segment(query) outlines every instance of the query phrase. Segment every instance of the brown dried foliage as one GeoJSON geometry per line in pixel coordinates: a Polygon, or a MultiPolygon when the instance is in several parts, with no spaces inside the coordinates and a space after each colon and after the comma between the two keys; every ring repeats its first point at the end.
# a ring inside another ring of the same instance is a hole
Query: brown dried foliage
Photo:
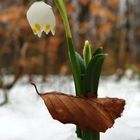
{"type": "Polygon", "coordinates": [[[41,96],[45,103],[49,111],[53,118],[65,124],[68,123],[76,124],[78,126],[83,129],[88,130],[100,132],[105,132],[107,129],[112,127],[116,118],[120,117],[122,112],[124,109],[125,102],[123,99],[113,98],[99,98],[87,97],[89,98],[84,97],[80,97],[68,95],[62,93],[54,92],[48,92],[50,93],[42,94],[38,94],[41,96]]]}

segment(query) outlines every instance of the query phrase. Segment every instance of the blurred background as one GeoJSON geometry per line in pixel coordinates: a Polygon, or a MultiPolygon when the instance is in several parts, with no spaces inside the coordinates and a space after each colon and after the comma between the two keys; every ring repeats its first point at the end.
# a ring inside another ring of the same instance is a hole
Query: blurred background
{"type": "MultiPolygon", "coordinates": [[[[75,45],[77,51],[82,54],[83,44],[84,46],[84,40],[88,39],[92,45],[94,49],[99,46],[103,46],[104,50],[108,55],[105,62],[103,69],[103,75],[109,75],[117,73],[120,78],[127,69],[131,69],[135,74],[138,74],[140,70],[140,27],[140,9],[139,11],[140,1],[138,0],[72,0],[67,0],[67,8],[75,45]]],[[[65,36],[63,27],[61,19],[57,10],[52,1],[45,1],[54,6],[54,11],[56,15],[57,22],[56,35],[52,36],[50,33],[48,36],[44,35],[40,38],[34,36],[28,23],[26,17],[26,12],[31,2],[30,0],[1,0],[0,3],[0,70],[0,75],[7,74],[14,74],[19,73],[23,75],[26,74],[31,78],[31,75],[38,74],[44,76],[48,74],[69,74],[70,72],[67,52],[67,48],[65,36]]]]}
{"type": "MultiPolygon", "coordinates": [[[[28,140],[32,139],[37,140],[76,140],[75,127],[70,125],[64,125],[52,119],[43,102],[36,93],[33,87],[29,82],[33,81],[37,84],[39,91],[43,93],[47,91],[62,91],[60,92],[75,94],[74,86],[69,65],[67,45],[65,35],[64,29],[60,15],[52,0],[46,0],[53,8],[56,18],[56,34],[54,37],[51,33],[48,35],[43,34],[41,38],[34,36],[26,18],[26,13],[29,7],[34,0],[0,0],[0,125],[0,140],[28,140]]],[[[117,120],[113,128],[108,130],[105,134],[101,134],[101,140],[136,140],[140,139],[140,67],[140,0],[67,0],[67,9],[75,46],[76,50],[82,55],[83,46],[86,39],[92,44],[93,51],[97,47],[102,46],[107,56],[103,66],[102,75],[99,86],[99,97],[116,97],[126,99],[126,105],[122,118],[117,120]]]]}

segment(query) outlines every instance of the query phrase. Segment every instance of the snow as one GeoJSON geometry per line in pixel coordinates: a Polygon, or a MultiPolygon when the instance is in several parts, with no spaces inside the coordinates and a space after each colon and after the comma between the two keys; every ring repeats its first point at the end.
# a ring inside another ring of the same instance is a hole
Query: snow
{"type": "Polygon", "coordinates": [[[126,100],[126,104],[125,109],[122,115],[122,117],[116,120],[115,123],[114,127],[110,129],[108,129],[106,133],[101,135],[101,140],[139,140],[140,138],[140,81],[136,78],[132,80],[127,80],[129,79],[124,78],[119,82],[116,83],[113,79],[110,78],[108,81],[105,81],[101,83],[101,85],[99,93],[101,93],[100,96],[104,97],[108,96],[109,97],[115,97],[122,98],[126,100]]]}
{"type": "MultiPolygon", "coordinates": [[[[9,101],[7,104],[0,107],[0,140],[77,140],[75,132],[75,125],[69,124],[65,125],[55,120],[53,120],[42,100],[36,93],[34,87],[28,83],[28,78],[25,76],[17,82],[17,83],[8,93],[9,97],[9,101]]],[[[136,140],[140,139],[140,133],[139,135],[140,129],[140,82],[137,78],[130,80],[124,77],[123,79],[118,82],[115,81],[115,76],[110,76],[112,77],[104,78],[100,81],[99,94],[100,97],[117,97],[125,99],[127,104],[126,104],[124,113],[123,113],[121,118],[117,119],[113,128],[107,130],[107,132],[101,135],[101,140],[136,140]]],[[[54,76],[48,75],[46,84],[41,82],[41,77],[34,77],[34,81],[38,87],[38,90],[42,93],[50,91],[59,91],[74,94],[74,87],[72,77],[60,76],[54,76]]],[[[6,77],[5,82],[11,81],[12,77],[6,77]]],[[[2,90],[0,90],[0,99],[2,98],[1,93],[2,95],[2,90]]]]}

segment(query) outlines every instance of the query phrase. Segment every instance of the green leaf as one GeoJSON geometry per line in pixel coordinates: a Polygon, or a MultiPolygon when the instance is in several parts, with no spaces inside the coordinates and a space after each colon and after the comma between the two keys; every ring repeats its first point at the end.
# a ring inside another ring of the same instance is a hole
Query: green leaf
{"type": "Polygon", "coordinates": [[[93,56],[97,55],[98,54],[103,54],[103,48],[102,47],[98,47],[93,54],[93,56]]]}
{"type": "Polygon", "coordinates": [[[101,72],[103,61],[104,63],[105,55],[103,54],[96,54],[96,55],[92,57],[91,61],[89,63],[84,76],[83,83],[83,88],[84,86],[83,93],[86,97],[88,93],[91,92],[97,95],[99,80],[101,72]]]}
{"type": "Polygon", "coordinates": [[[76,52],[76,57],[78,65],[79,65],[80,73],[81,76],[85,74],[85,66],[84,61],[80,54],[76,52]]]}

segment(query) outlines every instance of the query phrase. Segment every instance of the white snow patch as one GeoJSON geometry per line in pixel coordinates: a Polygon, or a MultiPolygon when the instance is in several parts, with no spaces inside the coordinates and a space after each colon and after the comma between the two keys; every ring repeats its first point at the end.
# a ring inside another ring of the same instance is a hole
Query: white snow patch
{"type": "MultiPolygon", "coordinates": [[[[69,124],[65,125],[55,120],[53,120],[46,107],[42,99],[37,95],[33,86],[28,83],[27,84],[28,78],[24,77],[18,81],[16,85],[9,91],[9,100],[8,104],[0,107],[0,140],[77,140],[75,132],[75,125],[69,124]]],[[[128,78],[123,78],[120,82],[116,82],[114,77],[115,76],[103,79],[100,81],[99,94],[100,97],[115,97],[122,98],[126,100],[126,104],[124,113],[123,113],[121,118],[117,119],[113,128],[108,129],[106,133],[101,133],[101,140],[136,140],[140,139],[140,87],[140,82],[138,79],[130,80],[126,79],[128,78]]],[[[38,87],[38,90],[42,93],[49,91],[59,91],[64,92],[70,94],[74,94],[74,87],[73,82],[71,77],[57,76],[53,76],[49,75],[45,84],[40,81],[41,77],[34,77],[34,81],[38,87]]],[[[6,81],[9,81],[7,76],[6,81]]],[[[11,81],[11,76],[10,79],[11,81]]]]}

